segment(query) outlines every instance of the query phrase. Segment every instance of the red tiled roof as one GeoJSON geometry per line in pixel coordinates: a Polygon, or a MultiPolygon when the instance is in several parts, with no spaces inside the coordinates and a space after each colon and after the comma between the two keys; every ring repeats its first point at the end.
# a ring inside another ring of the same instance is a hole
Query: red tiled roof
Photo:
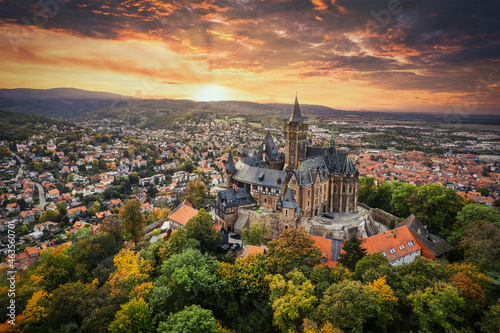
{"type": "Polygon", "coordinates": [[[198,214],[198,210],[192,208],[191,204],[186,200],[183,203],[171,213],[168,217],[171,220],[181,224],[184,225],[192,218],[198,214]]]}
{"type": "Polygon", "coordinates": [[[260,246],[248,245],[247,247],[245,256],[247,256],[253,253],[259,253],[264,254],[265,250],[265,248],[260,246]]]}
{"type": "Polygon", "coordinates": [[[322,256],[326,253],[327,254],[326,259],[326,263],[322,263],[319,265],[325,265],[331,267],[335,267],[338,263],[338,261],[335,261],[331,260],[332,244],[332,239],[325,238],[325,237],[318,236],[314,236],[310,235],[311,238],[314,242],[314,246],[319,247],[321,252],[322,256]]]}
{"type": "Polygon", "coordinates": [[[362,240],[362,246],[366,248],[369,254],[384,252],[387,259],[390,262],[409,254],[422,249],[421,245],[413,234],[406,225],[405,226],[366,238],[362,240]],[[411,246],[407,245],[409,241],[413,241],[415,245],[411,246]],[[394,253],[391,253],[391,249],[394,249],[394,253]],[[399,246],[402,245],[402,250],[399,246]]]}

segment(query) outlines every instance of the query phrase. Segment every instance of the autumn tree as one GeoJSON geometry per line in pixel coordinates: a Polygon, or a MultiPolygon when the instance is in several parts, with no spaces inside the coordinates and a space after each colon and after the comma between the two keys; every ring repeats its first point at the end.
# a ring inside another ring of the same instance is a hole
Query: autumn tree
{"type": "Polygon", "coordinates": [[[338,260],[342,265],[346,267],[352,271],[354,271],[359,260],[360,260],[365,256],[367,252],[365,248],[361,247],[361,242],[354,234],[344,243],[342,247],[344,252],[340,254],[338,260]]]}
{"type": "Polygon", "coordinates": [[[112,215],[105,218],[100,227],[102,232],[109,234],[114,238],[116,242],[123,242],[123,229],[122,222],[119,217],[120,216],[114,215],[112,215]]]}
{"type": "Polygon", "coordinates": [[[199,209],[204,207],[205,195],[205,186],[203,182],[199,180],[195,180],[193,181],[189,181],[187,187],[185,194],[182,200],[187,200],[192,204],[195,209],[199,209]]]}
{"type": "Polygon", "coordinates": [[[121,310],[116,313],[114,321],[110,325],[108,330],[112,333],[144,333],[155,332],[155,325],[156,319],[152,317],[152,309],[144,299],[140,298],[130,300],[129,302],[121,306],[121,310]]]}
{"type": "Polygon", "coordinates": [[[295,331],[302,322],[304,318],[308,317],[314,309],[317,299],[314,295],[314,287],[310,280],[306,279],[302,272],[296,269],[286,274],[286,281],[283,276],[279,274],[273,276],[269,276],[269,284],[271,293],[270,298],[274,312],[273,315],[273,324],[284,332],[295,331]]]}
{"type": "Polygon", "coordinates": [[[338,284],[334,284],[327,289],[321,302],[317,309],[317,316],[323,324],[328,322],[343,330],[351,332],[363,332],[363,326],[370,318],[374,318],[378,314],[377,294],[374,290],[358,281],[352,281],[346,280],[338,284]]]}
{"type": "Polygon", "coordinates": [[[122,221],[124,227],[124,231],[132,241],[136,244],[141,240],[144,234],[144,229],[146,222],[145,218],[141,212],[141,203],[136,199],[131,199],[126,202],[126,204],[120,209],[119,216],[122,221]]]}
{"type": "Polygon", "coordinates": [[[377,302],[379,306],[377,313],[378,320],[377,322],[378,326],[382,328],[386,332],[388,327],[395,319],[399,317],[397,310],[398,300],[390,286],[387,284],[385,276],[367,284],[377,293],[378,297],[377,302]]]}
{"type": "Polygon", "coordinates": [[[305,229],[302,227],[297,229],[291,228],[286,230],[280,235],[279,239],[269,242],[268,247],[267,262],[269,272],[284,274],[295,268],[299,268],[302,266],[307,266],[312,267],[320,262],[321,253],[318,247],[314,246],[314,242],[305,229]]]}
{"type": "Polygon", "coordinates": [[[183,333],[187,332],[194,333],[218,333],[219,331],[216,325],[217,322],[212,313],[212,311],[205,309],[198,305],[191,305],[178,312],[171,315],[166,322],[160,322],[157,333],[183,333]]]}

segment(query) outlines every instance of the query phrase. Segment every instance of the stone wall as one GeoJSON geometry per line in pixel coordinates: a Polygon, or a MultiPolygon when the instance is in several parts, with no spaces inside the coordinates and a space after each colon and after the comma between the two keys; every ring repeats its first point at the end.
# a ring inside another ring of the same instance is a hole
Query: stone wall
{"type": "Polygon", "coordinates": [[[396,222],[398,218],[395,216],[382,210],[375,208],[374,207],[372,214],[374,220],[387,226],[389,228],[392,221],[396,222]]]}

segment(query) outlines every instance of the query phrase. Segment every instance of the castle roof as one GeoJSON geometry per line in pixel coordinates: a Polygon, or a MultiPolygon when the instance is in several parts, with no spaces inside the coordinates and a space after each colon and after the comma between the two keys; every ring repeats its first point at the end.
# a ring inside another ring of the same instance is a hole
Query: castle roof
{"type": "Polygon", "coordinates": [[[268,153],[267,154],[270,160],[274,161],[279,160],[280,157],[272,137],[271,133],[268,131],[259,150],[259,155],[264,153],[268,153]]]}
{"type": "Polygon", "coordinates": [[[230,151],[228,155],[228,159],[225,167],[227,171],[228,170],[235,170],[234,160],[233,159],[231,151],[230,151]]]}
{"type": "Polygon", "coordinates": [[[279,200],[278,205],[281,205],[282,208],[296,209],[300,209],[298,203],[294,200],[293,195],[293,194],[290,188],[288,188],[282,200],[279,200]]]}
{"type": "Polygon", "coordinates": [[[291,122],[296,122],[303,121],[303,118],[301,114],[300,107],[298,102],[298,98],[296,97],[293,109],[292,114],[289,120],[291,122]]]}
{"type": "Polygon", "coordinates": [[[280,188],[285,180],[287,173],[286,171],[270,169],[261,168],[249,165],[245,163],[241,160],[239,160],[236,165],[236,171],[232,178],[238,181],[249,184],[268,187],[273,188],[280,188]]]}

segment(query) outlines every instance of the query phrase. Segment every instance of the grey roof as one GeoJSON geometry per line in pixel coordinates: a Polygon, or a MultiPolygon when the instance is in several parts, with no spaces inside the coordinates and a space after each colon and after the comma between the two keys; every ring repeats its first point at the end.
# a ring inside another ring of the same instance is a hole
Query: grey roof
{"type": "Polygon", "coordinates": [[[298,98],[296,97],[293,109],[292,114],[289,120],[291,122],[296,122],[303,121],[303,118],[301,114],[300,107],[298,102],[298,98]]]}
{"type": "Polygon", "coordinates": [[[438,236],[428,233],[427,229],[418,219],[414,214],[412,214],[404,220],[397,224],[396,224],[395,228],[406,226],[435,256],[439,256],[443,254],[452,250],[452,247],[444,240],[438,236]]]}
{"type": "Polygon", "coordinates": [[[229,153],[227,162],[225,168],[226,166],[226,170],[235,170],[235,167],[233,157],[231,151],[229,153]]]}
{"type": "Polygon", "coordinates": [[[261,168],[245,164],[242,160],[239,160],[236,165],[236,170],[232,178],[238,181],[244,182],[244,183],[268,187],[275,188],[281,188],[282,185],[288,173],[285,171],[261,168]]]}
{"type": "Polygon", "coordinates": [[[290,188],[288,188],[282,200],[280,199],[277,204],[284,208],[297,209],[299,205],[298,204],[294,199],[293,196],[293,194],[290,188]]]}
{"type": "Polygon", "coordinates": [[[249,191],[245,188],[238,188],[237,190],[233,189],[223,190],[219,192],[217,200],[221,201],[226,207],[230,207],[246,205],[252,204],[254,201],[249,191]]]}
{"type": "Polygon", "coordinates": [[[268,131],[259,150],[259,154],[267,153],[268,157],[269,156],[270,160],[275,161],[279,159],[280,157],[278,153],[278,151],[273,140],[271,133],[268,131]]]}

